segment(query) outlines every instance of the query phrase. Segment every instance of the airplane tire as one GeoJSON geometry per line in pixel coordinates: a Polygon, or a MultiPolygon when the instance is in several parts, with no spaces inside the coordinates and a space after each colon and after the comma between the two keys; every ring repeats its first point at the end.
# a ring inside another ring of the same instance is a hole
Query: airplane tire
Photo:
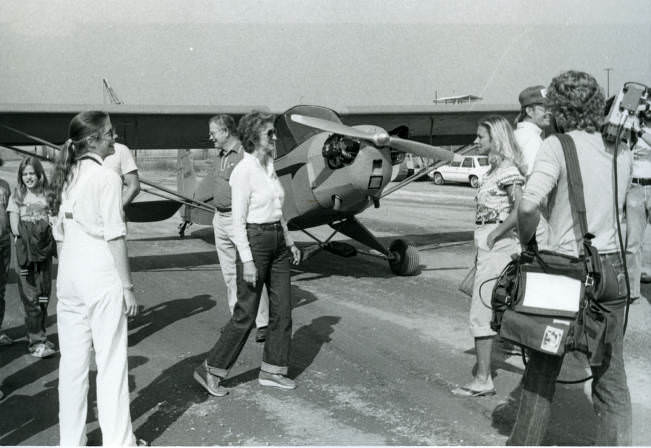
{"type": "Polygon", "coordinates": [[[394,259],[389,261],[390,267],[394,274],[404,276],[411,276],[419,273],[420,264],[419,259],[419,254],[416,248],[408,244],[405,240],[397,239],[392,242],[389,249],[390,253],[394,255],[394,259]]]}
{"type": "Polygon", "coordinates": [[[438,185],[442,185],[444,182],[444,180],[442,176],[439,172],[435,172],[433,175],[433,180],[434,184],[438,185]]]}
{"type": "Polygon", "coordinates": [[[479,186],[479,180],[477,176],[472,175],[472,176],[469,177],[469,182],[471,187],[474,188],[478,188],[479,186]]]}

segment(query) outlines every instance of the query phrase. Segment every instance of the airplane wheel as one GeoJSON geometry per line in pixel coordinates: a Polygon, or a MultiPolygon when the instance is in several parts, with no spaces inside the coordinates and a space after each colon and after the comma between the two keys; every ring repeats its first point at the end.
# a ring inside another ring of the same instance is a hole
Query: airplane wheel
{"type": "Polygon", "coordinates": [[[415,247],[411,246],[404,240],[400,239],[392,241],[389,250],[394,258],[388,262],[393,273],[397,275],[408,276],[419,274],[418,273],[420,265],[419,258],[419,254],[415,247]]]}
{"type": "Polygon", "coordinates": [[[479,180],[477,176],[472,175],[469,179],[470,185],[473,188],[478,188],[479,186],[479,180]]]}
{"type": "Polygon", "coordinates": [[[441,174],[437,172],[436,171],[433,175],[433,180],[434,184],[438,185],[442,185],[444,182],[444,180],[441,174]]]}

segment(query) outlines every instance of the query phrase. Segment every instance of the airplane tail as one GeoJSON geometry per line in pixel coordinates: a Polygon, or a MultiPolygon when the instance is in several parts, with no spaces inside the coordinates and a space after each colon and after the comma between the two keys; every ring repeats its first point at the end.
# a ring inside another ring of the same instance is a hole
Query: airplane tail
{"type": "MultiPolygon", "coordinates": [[[[197,178],[190,148],[177,151],[177,191],[181,194],[192,199],[205,202],[212,202],[212,190],[214,183],[213,175],[211,174],[201,179],[197,178]]],[[[213,214],[204,210],[200,210],[194,207],[184,206],[182,215],[184,220],[194,223],[204,225],[212,225],[213,214]]]]}

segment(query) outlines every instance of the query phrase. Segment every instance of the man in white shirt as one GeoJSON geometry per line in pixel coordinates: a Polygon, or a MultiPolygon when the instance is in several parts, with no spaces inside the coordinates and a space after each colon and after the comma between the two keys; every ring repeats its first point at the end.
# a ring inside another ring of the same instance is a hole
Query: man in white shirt
{"type": "Polygon", "coordinates": [[[122,178],[125,185],[122,192],[122,202],[123,208],[133,201],[140,191],[140,185],[137,166],[128,146],[115,142],[114,147],[115,153],[108,156],[103,160],[103,165],[117,173],[122,178]]]}
{"type": "Polygon", "coordinates": [[[532,172],[535,159],[542,142],[542,137],[543,128],[550,125],[550,113],[547,109],[546,88],[543,86],[533,86],[525,89],[519,94],[519,101],[521,106],[521,110],[517,120],[517,126],[514,132],[515,139],[523,154],[525,162],[527,166],[527,178],[532,172]]]}
{"type": "Polygon", "coordinates": [[[627,237],[628,267],[630,282],[630,288],[631,302],[641,297],[640,284],[641,280],[645,282],[651,281],[651,267],[644,265],[643,252],[643,246],[644,236],[647,225],[651,220],[651,146],[645,141],[644,137],[651,141],[649,128],[645,128],[645,132],[637,141],[633,149],[633,179],[626,200],[627,237]]]}

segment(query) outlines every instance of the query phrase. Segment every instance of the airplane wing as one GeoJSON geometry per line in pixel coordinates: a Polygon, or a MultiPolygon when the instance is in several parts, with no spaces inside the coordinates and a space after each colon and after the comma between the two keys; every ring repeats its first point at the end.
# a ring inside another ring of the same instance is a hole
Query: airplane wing
{"type": "MultiPolygon", "coordinates": [[[[232,114],[236,120],[253,109],[279,114],[283,112],[270,110],[265,107],[245,106],[167,106],[111,104],[71,105],[0,104],[0,144],[18,145],[35,145],[35,140],[24,135],[35,136],[56,144],[62,144],[67,137],[67,128],[70,120],[77,112],[85,110],[106,110],[111,116],[113,125],[119,136],[118,141],[134,149],[163,149],[204,148],[213,146],[208,141],[207,122],[211,116],[221,113],[232,114]],[[20,130],[22,134],[11,131],[8,127],[20,130]]],[[[515,105],[458,104],[435,104],[426,106],[365,106],[345,107],[336,111],[345,125],[373,124],[389,130],[403,126],[408,128],[409,139],[435,145],[461,145],[469,143],[475,138],[477,123],[481,117],[492,114],[500,114],[511,120],[517,115],[518,109],[515,105]]]]}

